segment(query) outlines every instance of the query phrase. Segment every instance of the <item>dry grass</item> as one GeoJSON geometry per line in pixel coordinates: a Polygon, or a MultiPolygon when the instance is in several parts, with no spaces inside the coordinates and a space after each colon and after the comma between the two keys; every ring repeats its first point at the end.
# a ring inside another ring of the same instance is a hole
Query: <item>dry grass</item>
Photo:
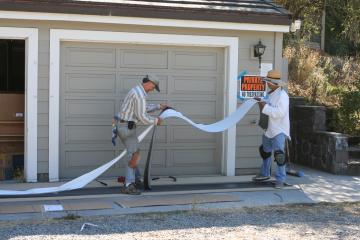
{"type": "Polygon", "coordinates": [[[296,45],[285,48],[284,53],[285,57],[289,59],[289,93],[294,96],[302,96],[304,97],[314,104],[320,104],[333,107],[339,107],[340,101],[340,93],[349,91],[355,88],[355,83],[359,81],[360,71],[360,61],[352,58],[342,58],[330,56],[318,50],[311,49],[304,45],[296,45]]]}
{"type": "Polygon", "coordinates": [[[331,108],[328,124],[329,129],[333,131],[345,133],[352,135],[360,135],[360,59],[330,56],[319,50],[315,50],[301,44],[296,44],[285,48],[284,53],[285,57],[289,59],[289,93],[293,96],[301,96],[308,100],[312,105],[323,105],[331,108]]]}

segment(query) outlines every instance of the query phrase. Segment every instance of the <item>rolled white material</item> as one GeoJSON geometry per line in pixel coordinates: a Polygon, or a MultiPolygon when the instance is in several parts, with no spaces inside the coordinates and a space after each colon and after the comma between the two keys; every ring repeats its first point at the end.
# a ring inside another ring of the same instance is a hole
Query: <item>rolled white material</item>
{"type": "MultiPolygon", "coordinates": [[[[123,157],[126,155],[126,149],[121,154],[109,162],[87,173],[57,187],[37,188],[26,190],[0,190],[0,195],[23,195],[40,194],[44,194],[72,190],[81,188],[85,186],[98,177],[102,174],[123,157]]],[[[160,118],[164,119],[173,117],[183,119],[191,125],[203,131],[210,132],[221,132],[226,130],[230,128],[240,121],[251,108],[257,101],[250,99],[242,104],[237,110],[228,117],[218,122],[211,124],[207,125],[195,123],[181,113],[171,109],[167,110],[160,115],[160,118]]],[[[150,131],[154,126],[149,126],[138,138],[140,143],[150,131]]]]}

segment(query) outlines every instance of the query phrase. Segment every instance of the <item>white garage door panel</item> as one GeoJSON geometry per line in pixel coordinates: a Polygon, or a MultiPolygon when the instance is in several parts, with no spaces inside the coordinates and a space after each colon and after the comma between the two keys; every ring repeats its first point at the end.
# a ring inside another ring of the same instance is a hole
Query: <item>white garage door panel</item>
{"type": "MultiPolygon", "coordinates": [[[[116,148],[111,145],[111,119],[118,111],[125,96],[130,89],[141,82],[142,78],[147,74],[157,75],[160,81],[160,93],[155,92],[148,95],[148,103],[164,103],[177,109],[196,122],[203,123],[213,123],[223,118],[223,85],[224,77],[223,49],[191,47],[157,46],[149,46],[121,44],[80,43],[69,42],[61,44],[60,119],[60,178],[74,178],[97,167],[112,159],[120,153],[124,147],[118,138],[116,148]]],[[[171,119],[165,121],[157,129],[152,156],[152,175],[187,175],[220,174],[221,168],[222,138],[220,134],[206,133],[196,129],[181,120],[171,119]]],[[[126,158],[109,170],[102,176],[117,176],[125,174],[126,158]]],[[[142,156],[139,166],[144,168],[151,135],[149,134],[140,145],[142,156]]],[[[139,125],[136,130],[139,135],[146,126],[139,125]]]]}
{"type": "Polygon", "coordinates": [[[107,159],[111,158],[113,155],[113,151],[99,151],[101,150],[92,151],[86,150],[88,151],[75,151],[71,152],[71,151],[66,152],[66,162],[67,167],[87,167],[85,168],[99,166],[99,164],[101,164],[105,163],[107,159]]]}
{"type": "Polygon", "coordinates": [[[66,93],[115,93],[116,85],[116,74],[100,74],[98,72],[94,73],[74,73],[66,74],[65,79],[66,77],[66,90],[65,88],[66,93]]]}
{"type": "Polygon", "coordinates": [[[216,141],[215,134],[211,133],[207,133],[202,131],[199,131],[190,126],[186,125],[187,126],[177,126],[176,128],[172,128],[172,132],[173,132],[172,136],[174,137],[173,140],[175,142],[181,142],[185,143],[192,142],[198,143],[197,142],[215,143],[216,141]]]}
{"type": "Polygon", "coordinates": [[[99,67],[114,68],[116,63],[116,53],[115,49],[95,48],[73,48],[69,47],[71,48],[66,48],[65,55],[66,53],[66,65],[72,67],[80,67],[84,66],[91,67],[99,67]]]}
{"type": "Polygon", "coordinates": [[[172,163],[174,166],[201,167],[208,165],[206,164],[213,165],[215,161],[214,157],[215,155],[215,149],[208,148],[206,149],[189,149],[177,150],[173,150],[173,155],[174,159],[172,163]],[[194,162],[194,159],[196,159],[196,162],[194,162]]]}
{"type": "Polygon", "coordinates": [[[211,101],[199,101],[194,104],[193,101],[173,101],[173,106],[177,109],[181,110],[182,113],[188,117],[192,119],[201,118],[205,118],[216,119],[216,111],[215,107],[216,103],[215,101],[209,102],[211,101]]]}
{"type": "Polygon", "coordinates": [[[216,94],[216,85],[217,81],[216,77],[204,77],[184,76],[175,76],[174,78],[174,82],[173,93],[176,94],[211,94],[211,95],[216,94]]]}
{"type": "Polygon", "coordinates": [[[66,128],[65,139],[65,143],[68,144],[84,143],[88,144],[93,143],[99,143],[108,144],[109,138],[109,126],[86,126],[83,125],[79,126],[70,126],[66,128]]]}
{"type": "Polygon", "coordinates": [[[168,68],[168,58],[167,51],[162,51],[140,50],[121,50],[120,57],[121,55],[120,67],[129,68],[151,68],[164,69],[168,68]]]}
{"type": "Polygon", "coordinates": [[[217,57],[218,57],[216,53],[186,52],[174,52],[172,58],[173,58],[174,66],[175,69],[189,69],[198,71],[205,70],[209,70],[216,71],[217,69],[217,57]]]}
{"type": "Polygon", "coordinates": [[[73,118],[84,118],[95,119],[93,118],[100,119],[109,119],[108,116],[113,116],[114,112],[115,105],[115,101],[113,100],[96,100],[98,101],[90,100],[77,100],[71,99],[73,100],[65,100],[65,104],[66,118],[70,119],[73,118]]]}

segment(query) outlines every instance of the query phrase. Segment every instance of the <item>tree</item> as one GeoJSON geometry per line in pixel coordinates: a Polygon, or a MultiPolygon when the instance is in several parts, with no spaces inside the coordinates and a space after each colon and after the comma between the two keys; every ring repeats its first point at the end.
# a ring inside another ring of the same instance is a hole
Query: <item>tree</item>
{"type": "Polygon", "coordinates": [[[292,13],[292,20],[301,19],[302,21],[302,26],[300,32],[300,38],[304,40],[310,40],[312,36],[320,34],[321,28],[321,24],[322,12],[324,8],[324,4],[325,0],[275,0],[276,3],[281,5],[292,13]]]}
{"type": "Polygon", "coordinates": [[[336,55],[345,55],[360,56],[360,0],[274,0],[276,3],[281,5],[290,11],[293,15],[293,20],[298,19],[302,19],[302,27],[300,33],[300,40],[310,40],[321,33],[321,20],[324,7],[326,11],[326,38],[325,49],[328,53],[336,55]]]}
{"type": "Polygon", "coordinates": [[[358,0],[350,0],[352,1],[347,1],[347,5],[345,7],[347,13],[344,20],[343,24],[343,29],[342,33],[345,37],[346,38],[351,41],[355,44],[360,44],[360,1],[358,0]]]}
{"type": "Polygon", "coordinates": [[[327,0],[326,13],[327,13],[326,30],[326,52],[336,55],[359,56],[360,50],[360,0],[327,0]]]}

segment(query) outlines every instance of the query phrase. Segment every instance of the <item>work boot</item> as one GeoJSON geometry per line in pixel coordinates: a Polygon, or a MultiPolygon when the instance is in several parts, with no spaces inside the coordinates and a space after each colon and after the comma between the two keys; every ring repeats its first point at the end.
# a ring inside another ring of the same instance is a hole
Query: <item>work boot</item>
{"type": "Polygon", "coordinates": [[[135,185],[137,189],[141,189],[143,186],[143,180],[142,182],[141,178],[136,178],[135,183],[135,185]]]}
{"type": "Polygon", "coordinates": [[[276,181],[272,184],[274,184],[274,188],[277,189],[281,189],[286,185],[282,182],[276,181]]]}
{"type": "Polygon", "coordinates": [[[139,195],[142,193],[136,188],[135,183],[131,183],[128,187],[125,186],[121,188],[121,193],[125,194],[134,195],[139,195]]]}
{"type": "Polygon", "coordinates": [[[270,176],[263,176],[262,174],[258,174],[251,179],[256,182],[260,182],[265,181],[270,179],[270,176]]]}

